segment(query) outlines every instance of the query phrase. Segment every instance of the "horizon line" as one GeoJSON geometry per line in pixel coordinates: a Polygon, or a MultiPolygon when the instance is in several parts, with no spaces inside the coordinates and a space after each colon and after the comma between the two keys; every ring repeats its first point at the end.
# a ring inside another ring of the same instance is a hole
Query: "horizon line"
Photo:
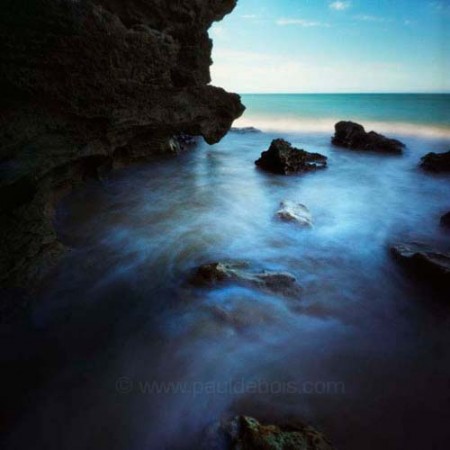
{"type": "Polygon", "coordinates": [[[367,92],[361,91],[363,92],[236,92],[240,95],[450,95],[450,91],[429,91],[395,92],[367,92]]]}

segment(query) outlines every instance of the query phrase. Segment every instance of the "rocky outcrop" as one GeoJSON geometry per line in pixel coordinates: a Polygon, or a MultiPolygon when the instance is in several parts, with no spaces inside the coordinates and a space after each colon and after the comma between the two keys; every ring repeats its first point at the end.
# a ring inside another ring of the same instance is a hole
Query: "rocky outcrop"
{"type": "Polygon", "coordinates": [[[341,121],[335,125],[335,134],[332,139],[332,143],[337,146],[343,147],[355,150],[360,150],[378,152],[382,153],[401,154],[405,145],[397,140],[388,138],[373,131],[366,132],[362,125],[349,121],[341,121]]]}
{"type": "Polygon", "coordinates": [[[261,133],[261,130],[258,129],[254,127],[241,127],[243,128],[236,127],[232,127],[230,131],[237,134],[254,134],[261,133]]]}
{"type": "Polygon", "coordinates": [[[276,214],[278,218],[284,221],[289,222],[293,222],[302,227],[312,227],[312,216],[307,207],[302,204],[290,201],[282,201],[280,204],[280,208],[276,214]]]}
{"type": "Polygon", "coordinates": [[[414,242],[392,245],[391,250],[392,254],[396,260],[400,262],[406,269],[419,278],[427,281],[431,284],[441,287],[447,290],[450,289],[450,253],[437,251],[421,243],[414,242]]]}
{"type": "Polygon", "coordinates": [[[249,263],[242,261],[225,261],[223,262],[216,262],[203,265],[198,268],[190,281],[193,285],[200,287],[207,287],[222,283],[231,282],[256,288],[289,297],[298,297],[301,293],[302,289],[297,283],[295,277],[288,273],[253,270],[249,263]]]}
{"type": "Polygon", "coordinates": [[[77,181],[101,175],[113,168],[157,154],[176,152],[180,144],[172,135],[202,135],[210,143],[217,142],[227,133],[232,123],[244,110],[238,96],[209,85],[212,42],[206,33],[213,21],[220,20],[235,7],[236,0],[76,0],[16,0],[0,2],[0,52],[2,56],[2,69],[0,73],[0,93],[3,105],[0,112],[0,285],[24,286],[43,275],[63,249],[56,237],[51,222],[53,204],[77,181]]]}
{"type": "Polygon", "coordinates": [[[274,173],[286,175],[296,173],[308,172],[327,167],[327,157],[318,153],[311,153],[304,150],[295,148],[288,142],[282,139],[277,139],[272,141],[270,148],[262,153],[260,159],[254,162],[260,168],[274,173]]]}
{"type": "Polygon", "coordinates": [[[450,151],[444,153],[432,153],[434,152],[429,153],[422,158],[421,167],[427,171],[436,172],[450,172],[450,151]]]}
{"type": "Polygon", "coordinates": [[[207,431],[203,442],[200,448],[211,450],[310,450],[331,450],[333,448],[324,435],[312,427],[297,421],[280,425],[262,424],[256,419],[246,416],[237,416],[229,420],[223,420],[211,426],[207,431]]]}
{"type": "Polygon", "coordinates": [[[446,228],[450,229],[450,212],[448,212],[441,217],[440,222],[441,226],[445,227],[446,228]]]}

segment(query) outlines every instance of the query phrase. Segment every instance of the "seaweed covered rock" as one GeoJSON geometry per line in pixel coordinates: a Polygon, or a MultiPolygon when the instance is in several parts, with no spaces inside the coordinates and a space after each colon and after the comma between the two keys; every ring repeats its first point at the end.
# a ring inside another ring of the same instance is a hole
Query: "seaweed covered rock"
{"type": "Polygon", "coordinates": [[[405,145],[397,140],[388,138],[373,131],[366,132],[362,125],[349,121],[341,121],[335,125],[335,134],[332,140],[333,145],[347,148],[355,150],[363,150],[384,153],[401,154],[405,145]]]}
{"type": "Polygon", "coordinates": [[[200,287],[207,287],[222,283],[231,282],[264,290],[290,297],[296,297],[300,295],[302,290],[296,281],[295,277],[289,273],[258,270],[253,269],[250,264],[244,261],[226,261],[204,264],[198,268],[190,281],[193,285],[200,287]]]}
{"type": "Polygon", "coordinates": [[[237,416],[229,420],[223,420],[211,426],[207,431],[201,449],[216,450],[322,450],[332,450],[333,448],[324,435],[312,427],[297,421],[280,425],[262,424],[257,420],[251,417],[245,416],[237,416]]]}
{"type": "Polygon", "coordinates": [[[286,175],[296,173],[308,172],[327,167],[327,157],[318,153],[311,153],[304,150],[295,148],[288,141],[281,139],[277,139],[272,141],[270,148],[262,153],[260,159],[254,162],[259,168],[278,174],[282,174],[286,175]]]}
{"type": "Polygon", "coordinates": [[[450,151],[444,153],[435,153],[433,152],[429,153],[422,158],[421,167],[427,171],[436,172],[450,172],[450,151]]]}

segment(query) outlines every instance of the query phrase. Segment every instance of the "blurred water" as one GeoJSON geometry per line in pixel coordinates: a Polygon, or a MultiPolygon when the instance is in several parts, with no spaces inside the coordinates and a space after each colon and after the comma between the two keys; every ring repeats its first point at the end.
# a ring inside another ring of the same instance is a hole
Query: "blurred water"
{"type": "Polygon", "coordinates": [[[407,145],[404,157],[365,154],[334,148],[329,143],[331,130],[327,133],[290,133],[230,134],[214,147],[201,143],[198,149],[185,154],[117,172],[104,182],[92,182],[72,194],[58,207],[56,226],[64,242],[74,248],[65,259],[57,276],[34,305],[29,323],[4,334],[10,341],[4,361],[8,433],[4,448],[65,449],[196,449],[197,433],[225,412],[252,414],[271,421],[297,415],[323,429],[339,449],[443,449],[448,447],[448,413],[450,362],[448,308],[430,298],[430,292],[410,279],[389,259],[388,243],[414,237],[450,250],[449,236],[439,228],[439,216],[450,208],[450,178],[425,174],[416,166],[424,152],[448,150],[450,141],[400,135],[407,145]],[[190,272],[200,264],[225,258],[249,260],[259,267],[292,272],[305,290],[300,299],[287,299],[235,285],[196,291],[185,284],[190,272]],[[260,172],[253,161],[280,135],[302,148],[329,156],[329,169],[300,176],[283,177],[260,172]],[[295,200],[307,205],[313,215],[314,228],[306,230],[273,218],[281,200],[295,200]],[[173,393],[144,392],[142,382],[182,382],[184,391],[173,393]],[[315,384],[314,392],[278,392],[273,383],[315,384]],[[249,389],[250,382],[271,384],[272,393],[249,389]],[[321,392],[320,386],[332,382],[340,383],[337,391],[321,392]],[[235,382],[233,390],[222,387],[235,382]]]}

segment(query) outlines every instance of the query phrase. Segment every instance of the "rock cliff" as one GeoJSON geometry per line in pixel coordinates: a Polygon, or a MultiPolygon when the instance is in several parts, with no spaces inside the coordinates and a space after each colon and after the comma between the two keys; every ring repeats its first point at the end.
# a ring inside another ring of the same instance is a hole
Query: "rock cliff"
{"type": "Polygon", "coordinates": [[[0,72],[0,94],[2,101],[0,112],[0,286],[26,286],[40,278],[54,262],[63,249],[52,228],[52,212],[54,204],[74,183],[87,177],[98,176],[115,167],[157,154],[176,150],[177,142],[171,138],[177,134],[202,135],[210,144],[219,141],[244,109],[238,96],[209,85],[212,43],[207,31],[213,22],[221,19],[235,7],[236,0],[2,0],[0,7],[0,53],[2,57],[2,68],[0,72]]]}

